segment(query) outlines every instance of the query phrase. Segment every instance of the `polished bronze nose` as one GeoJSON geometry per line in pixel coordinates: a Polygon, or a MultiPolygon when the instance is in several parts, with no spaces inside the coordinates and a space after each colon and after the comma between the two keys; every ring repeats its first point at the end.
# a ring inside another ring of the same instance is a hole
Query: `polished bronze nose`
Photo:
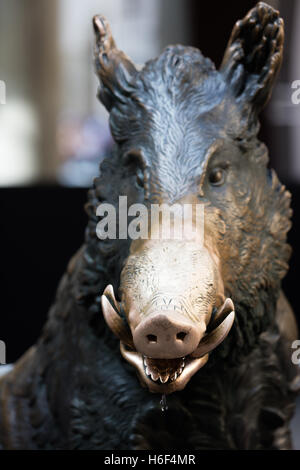
{"type": "Polygon", "coordinates": [[[162,312],[150,316],[142,321],[136,328],[133,333],[133,341],[138,351],[147,356],[154,358],[174,358],[183,357],[193,352],[197,347],[203,334],[203,328],[193,322],[188,318],[180,314],[173,312],[162,312]]]}

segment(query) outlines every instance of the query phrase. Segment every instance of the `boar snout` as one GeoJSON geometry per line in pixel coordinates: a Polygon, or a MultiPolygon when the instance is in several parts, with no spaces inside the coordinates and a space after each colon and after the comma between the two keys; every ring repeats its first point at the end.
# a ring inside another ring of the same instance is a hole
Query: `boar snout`
{"type": "Polygon", "coordinates": [[[205,330],[195,324],[189,319],[180,314],[174,314],[174,310],[169,312],[159,313],[142,320],[133,333],[133,340],[136,348],[143,354],[152,358],[178,358],[183,357],[191,353],[196,349],[205,330]]]}
{"type": "Polygon", "coordinates": [[[127,259],[121,274],[120,294],[121,302],[116,301],[112,286],[107,286],[101,299],[103,314],[108,325],[121,342],[120,348],[122,356],[137,369],[142,384],[155,393],[172,393],[183,389],[190,379],[208,361],[208,354],[224,340],[230,331],[234,318],[234,307],[230,298],[226,299],[217,257],[211,249],[198,243],[177,241],[154,241],[150,240],[140,246],[132,242],[130,255],[127,259]]]}

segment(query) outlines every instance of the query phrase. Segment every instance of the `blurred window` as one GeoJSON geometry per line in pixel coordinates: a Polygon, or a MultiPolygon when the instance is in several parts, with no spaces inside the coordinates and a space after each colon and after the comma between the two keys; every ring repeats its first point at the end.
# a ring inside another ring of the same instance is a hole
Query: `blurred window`
{"type": "Polygon", "coordinates": [[[97,80],[94,72],[92,16],[100,12],[110,21],[116,43],[139,65],[158,55],[163,47],[172,42],[189,42],[185,0],[87,0],[83,1],[65,0],[0,0],[0,82],[6,86],[6,104],[0,104],[0,185],[19,185],[37,182],[56,182],[71,186],[89,186],[98,172],[99,163],[110,150],[112,143],[108,125],[108,114],[96,98],[97,80]]]}

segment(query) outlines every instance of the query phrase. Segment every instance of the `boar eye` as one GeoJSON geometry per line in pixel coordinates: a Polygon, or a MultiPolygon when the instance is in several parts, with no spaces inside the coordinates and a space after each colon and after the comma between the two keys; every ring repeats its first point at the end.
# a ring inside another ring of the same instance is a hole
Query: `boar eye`
{"type": "Polygon", "coordinates": [[[209,175],[209,180],[210,184],[214,186],[218,186],[222,185],[225,181],[225,171],[223,168],[217,167],[212,170],[209,175]]]}

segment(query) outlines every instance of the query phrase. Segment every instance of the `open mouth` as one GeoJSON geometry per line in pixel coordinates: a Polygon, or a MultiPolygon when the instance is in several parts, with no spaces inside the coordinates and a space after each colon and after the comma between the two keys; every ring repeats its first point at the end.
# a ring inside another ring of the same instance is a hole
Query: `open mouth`
{"type": "Polygon", "coordinates": [[[150,391],[156,393],[168,394],[173,392],[182,390],[197,371],[206,364],[208,358],[208,354],[206,354],[202,357],[198,358],[194,358],[190,355],[182,358],[172,359],[155,359],[147,357],[136,351],[129,348],[122,342],[120,344],[120,350],[123,357],[132,365],[137,369],[142,386],[147,386],[150,391]]]}
{"type": "Polygon", "coordinates": [[[154,359],[143,355],[144,370],[147,376],[151,378],[152,381],[157,382],[157,381],[164,384],[176,380],[180,376],[184,369],[186,364],[185,357],[177,359],[154,359]]]}

